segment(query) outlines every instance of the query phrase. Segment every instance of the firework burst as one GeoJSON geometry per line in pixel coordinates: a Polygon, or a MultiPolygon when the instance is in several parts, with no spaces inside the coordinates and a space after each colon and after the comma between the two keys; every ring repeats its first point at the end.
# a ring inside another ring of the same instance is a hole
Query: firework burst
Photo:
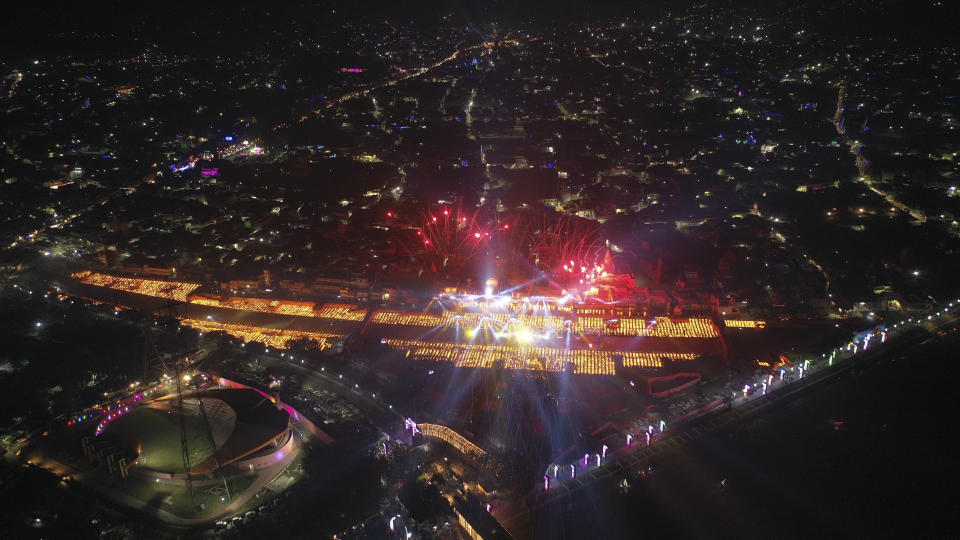
{"type": "Polygon", "coordinates": [[[578,280],[597,270],[602,265],[605,243],[598,224],[594,221],[555,212],[543,210],[528,212],[518,217],[515,235],[518,249],[534,261],[539,268],[546,270],[563,281],[578,280]]]}
{"type": "Polygon", "coordinates": [[[458,205],[457,207],[443,206],[422,212],[419,228],[417,234],[423,246],[424,262],[432,268],[460,268],[485,252],[490,242],[494,227],[482,218],[479,209],[468,212],[458,205]]]}

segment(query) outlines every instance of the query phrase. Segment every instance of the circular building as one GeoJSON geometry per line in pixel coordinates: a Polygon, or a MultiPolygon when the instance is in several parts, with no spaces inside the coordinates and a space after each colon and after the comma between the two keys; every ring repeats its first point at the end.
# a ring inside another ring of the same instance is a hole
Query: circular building
{"type": "Polygon", "coordinates": [[[180,426],[181,416],[184,422],[187,453],[191,474],[204,475],[242,460],[268,455],[281,449],[290,439],[290,415],[275,405],[271,399],[252,389],[215,388],[203,390],[183,396],[182,412],[175,396],[168,396],[148,403],[117,418],[106,427],[103,436],[125,451],[136,463],[137,467],[171,475],[184,473],[183,439],[180,426]]]}

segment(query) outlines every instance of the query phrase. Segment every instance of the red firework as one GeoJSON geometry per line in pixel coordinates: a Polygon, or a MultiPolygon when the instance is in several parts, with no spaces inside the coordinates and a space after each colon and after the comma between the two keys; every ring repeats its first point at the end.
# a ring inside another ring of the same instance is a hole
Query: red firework
{"type": "Polygon", "coordinates": [[[479,216],[479,210],[475,210],[471,213],[463,211],[462,207],[453,208],[449,206],[444,206],[423,212],[418,236],[422,242],[425,262],[437,269],[462,266],[485,250],[493,234],[491,226],[483,223],[479,216]]]}
{"type": "Polygon", "coordinates": [[[539,267],[561,275],[568,274],[587,274],[602,262],[605,245],[598,222],[552,211],[533,211],[523,215],[515,229],[521,252],[526,251],[539,267]]]}

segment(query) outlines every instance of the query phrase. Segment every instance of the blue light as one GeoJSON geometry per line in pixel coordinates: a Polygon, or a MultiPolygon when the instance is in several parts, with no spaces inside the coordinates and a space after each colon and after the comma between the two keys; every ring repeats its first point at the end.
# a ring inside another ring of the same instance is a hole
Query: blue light
{"type": "Polygon", "coordinates": [[[224,139],[226,141],[233,141],[233,136],[225,136],[224,139]]]}

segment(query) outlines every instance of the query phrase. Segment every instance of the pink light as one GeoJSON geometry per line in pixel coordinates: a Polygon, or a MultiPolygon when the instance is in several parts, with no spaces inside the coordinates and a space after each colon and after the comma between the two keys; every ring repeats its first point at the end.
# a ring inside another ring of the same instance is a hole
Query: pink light
{"type": "Polygon", "coordinates": [[[544,475],[544,491],[548,491],[549,489],[549,477],[548,475],[544,475]]]}
{"type": "Polygon", "coordinates": [[[393,213],[388,211],[386,214],[386,215],[388,218],[392,218],[393,217],[393,213]]]}

